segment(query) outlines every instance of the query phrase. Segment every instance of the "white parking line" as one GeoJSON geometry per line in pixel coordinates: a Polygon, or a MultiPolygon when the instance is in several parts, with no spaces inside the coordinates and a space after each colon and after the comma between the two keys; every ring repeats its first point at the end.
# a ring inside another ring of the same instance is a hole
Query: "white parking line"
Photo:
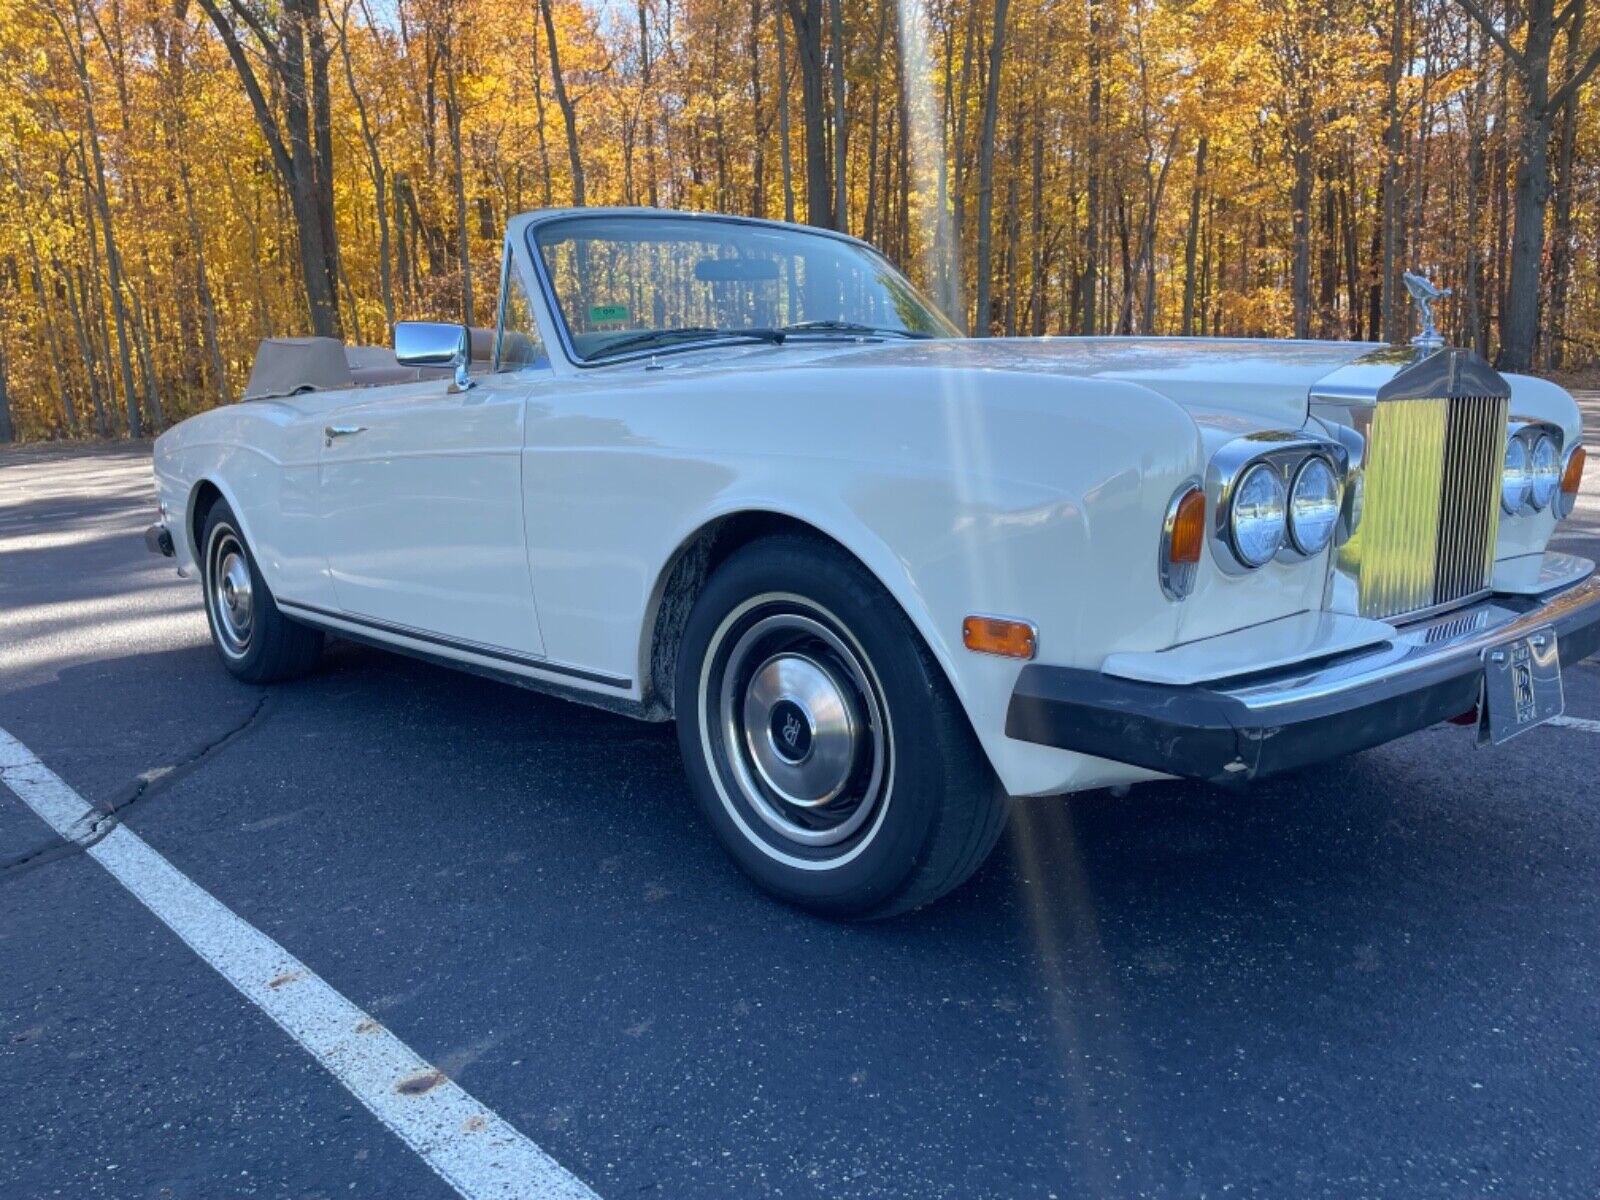
{"type": "Polygon", "coordinates": [[[279,945],[228,909],[122,824],[94,841],[100,814],[8,732],[0,728],[0,780],[64,838],[77,843],[204,960],[334,1075],[357,1099],[463,1197],[502,1200],[598,1200],[595,1193],[520,1132],[415,1053],[376,1020],[350,1002],[279,945]]]}
{"type": "Polygon", "coordinates": [[[1600,733],[1600,720],[1594,720],[1564,716],[1557,716],[1550,719],[1549,724],[1573,728],[1592,733],[1600,733]]]}

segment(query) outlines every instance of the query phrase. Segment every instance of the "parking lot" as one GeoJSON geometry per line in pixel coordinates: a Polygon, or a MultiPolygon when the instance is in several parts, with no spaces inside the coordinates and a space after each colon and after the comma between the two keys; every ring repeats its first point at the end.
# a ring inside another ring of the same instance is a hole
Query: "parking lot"
{"type": "MultiPolygon", "coordinates": [[[[643,724],[343,642],[311,678],[265,690],[238,684],[215,661],[196,587],[143,547],[153,508],[148,447],[107,450],[19,449],[0,455],[0,729],[54,775],[98,812],[83,838],[65,840],[11,789],[0,794],[0,1197],[449,1196],[440,1149],[504,1121],[504,1154],[540,1152],[601,1197],[1584,1196],[1600,1187],[1600,659],[1566,672],[1566,720],[1489,750],[1452,725],[1240,793],[1178,783],[1020,803],[1000,850],[971,883],[937,906],[884,924],[833,925],[778,906],[747,886],[692,810],[670,726],[643,724]],[[412,1091],[467,1096],[477,1114],[433,1139],[404,1137],[408,1091],[379,1104],[216,968],[239,940],[204,958],[88,850],[124,828],[237,919],[234,934],[270,939],[386,1040],[438,1072],[412,1091]]],[[[1585,498],[1556,547],[1600,558],[1600,468],[1591,465],[1585,498]]],[[[1589,396],[1590,447],[1600,442],[1600,396],[1589,396]]]]}

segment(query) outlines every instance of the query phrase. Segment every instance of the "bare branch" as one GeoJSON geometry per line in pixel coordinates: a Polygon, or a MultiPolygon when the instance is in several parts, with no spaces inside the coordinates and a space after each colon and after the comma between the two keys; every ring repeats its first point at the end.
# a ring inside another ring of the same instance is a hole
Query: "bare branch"
{"type": "Polygon", "coordinates": [[[1564,105],[1573,100],[1577,93],[1600,66],[1600,45],[1591,51],[1587,60],[1552,97],[1546,110],[1551,114],[1558,112],[1564,105]]]}
{"type": "MultiPolygon", "coordinates": [[[[229,0],[229,6],[250,28],[255,34],[272,69],[280,75],[284,74],[285,65],[269,32],[262,23],[260,15],[240,0],[229,0]]],[[[203,5],[209,10],[211,5],[203,5]]]]}
{"type": "Polygon", "coordinates": [[[1514,66],[1526,77],[1529,70],[1525,56],[1513,46],[1505,35],[1495,24],[1491,18],[1476,0],[1457,0],[1461,5],[1501,49],[1514,66]]]}
{"type": "Polygon", "coordinates": [[[262,132],[269,145],[275,165],[286,187],[290,186],[294,173],[292,161],[284,145],[274,116],[241,44],[231,25],[223,16],[214,0],[198,0],[220,35],[236,68],[262,132]]]}

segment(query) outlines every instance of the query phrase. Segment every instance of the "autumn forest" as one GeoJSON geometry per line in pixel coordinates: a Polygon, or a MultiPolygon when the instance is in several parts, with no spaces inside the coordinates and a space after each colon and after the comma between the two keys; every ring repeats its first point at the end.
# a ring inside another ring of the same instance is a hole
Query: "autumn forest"
{"type": "Polygon", "coordinates": [[[0,439],[147,436],[195,411],[237,398],[262,336],[313,333],[384,344],[396,318],[492,320],[505,216],[541,206],[629,204],[756,214],[845,229],[878,245],[973,334],[1187,334],[1399,339],[1415,331],[1400,272],[1419,269],[1453,293],[1439,308],[1445,334],[1510,369],[1571,370],[1600,359],[1600,15],[1584,0],[465,0],[0,0],[0,439]]]}

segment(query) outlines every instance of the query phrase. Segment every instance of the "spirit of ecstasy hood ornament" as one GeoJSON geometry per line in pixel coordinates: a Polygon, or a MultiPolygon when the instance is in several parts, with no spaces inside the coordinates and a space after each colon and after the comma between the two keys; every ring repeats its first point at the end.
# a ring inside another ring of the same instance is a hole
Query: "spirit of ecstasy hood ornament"
{"type": "Polygon", "coordinates": [[[1402,276],[1405,286],[1416,303],[1420,316],[1421,330],[1413,340],[1414,345],[1427,348],[1443,347],[1444,339],[1436,327],[1432,307],[1432,302],[1451,295],[1451,289],[1439,289],[1423,276],[1407,271],[1402,276]]]}

